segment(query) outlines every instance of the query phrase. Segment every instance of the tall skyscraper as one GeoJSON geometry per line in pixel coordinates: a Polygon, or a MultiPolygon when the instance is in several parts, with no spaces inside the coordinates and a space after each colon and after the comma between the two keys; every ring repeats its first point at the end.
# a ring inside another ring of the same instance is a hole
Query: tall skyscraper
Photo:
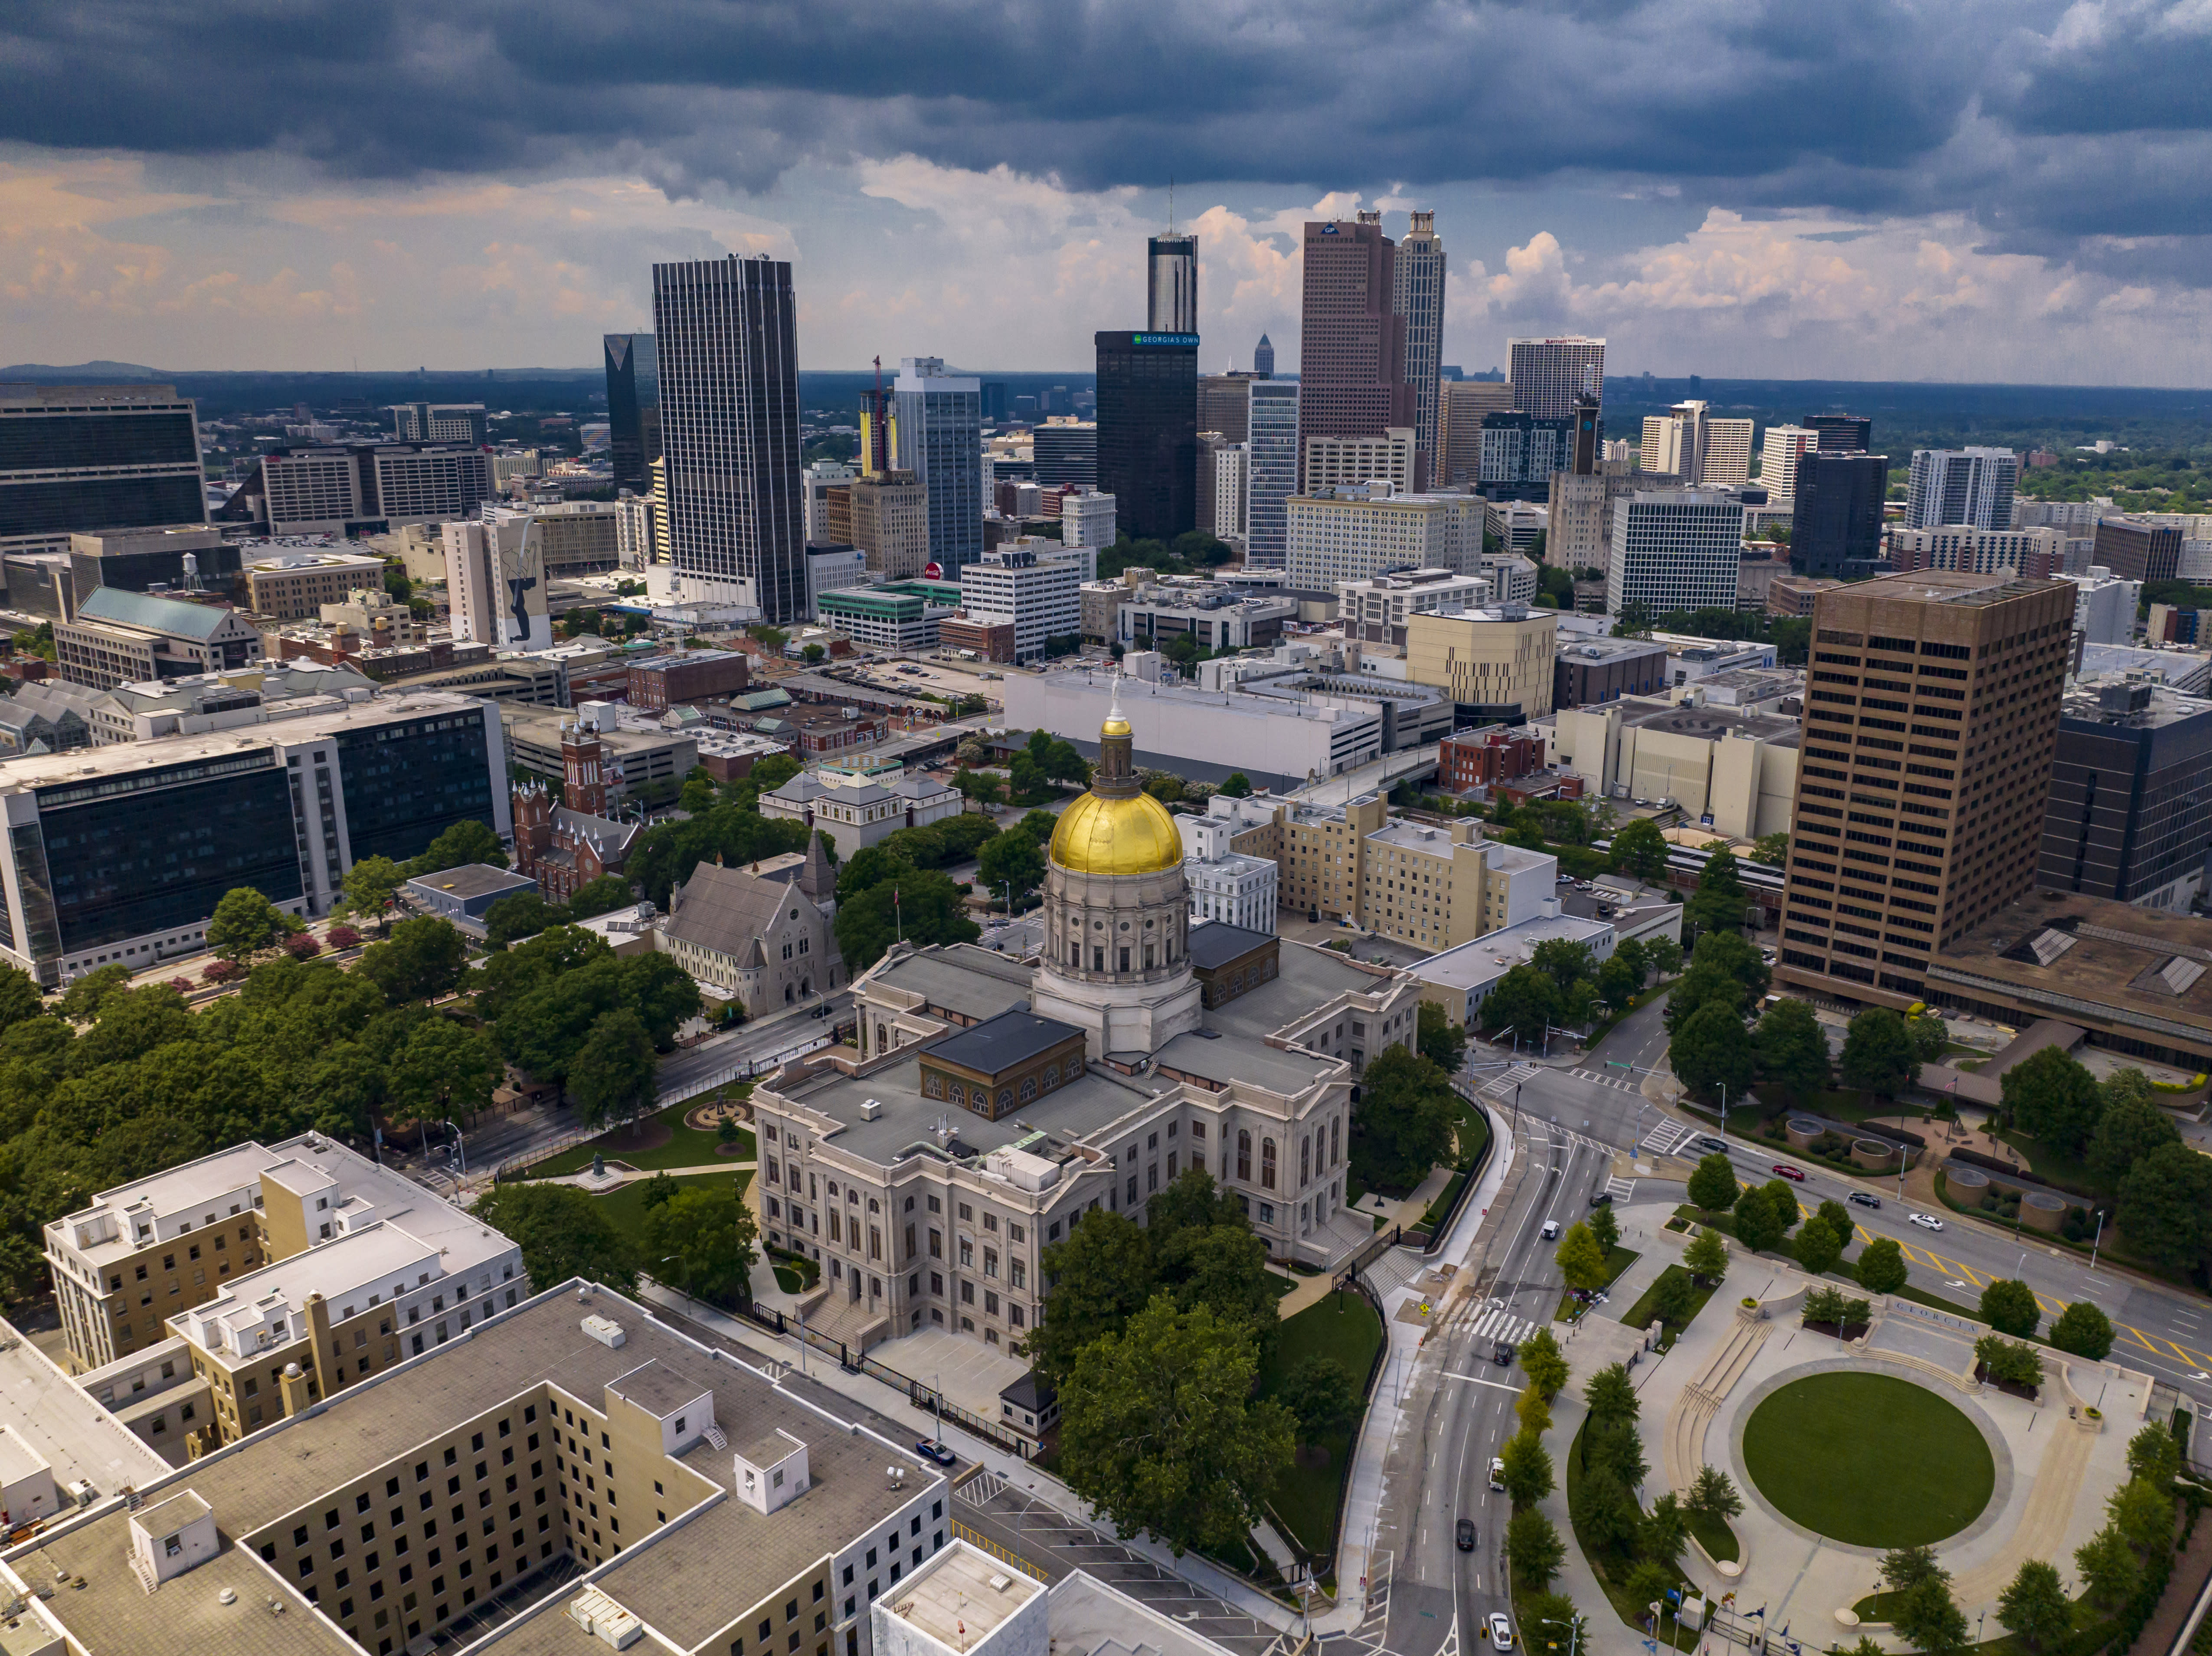
{"type": "Polygon", "coordinates": [[[1197,429],[1218,433],[1233,443],[1244,441],[1249,435],[1249,387],[1253,381],[1249,374],[1232,373],[1220,375],[1200,375],[1198,383],[1197,429]]]}
{"type": "Polygon", "coordinates": [[[1572,414],[1573,425],[1566,471],[1576,476],[1591,476],[1598,471],[1602,438],[1600,398],[1594,393],[1577,393],[1572,414]]]}
{"type": "Polygon", "coordinates": [[[1247,456],[1247,563],[1258,568],[1284,568],[1287,553],[1287,499],[1297,492],[1301,387],[1296,381],[1255,381],[1251,388],[1249,436],[1247,456]]]}
{"type": "Polygon", "coordinates": [[[2035,884],[2070,648],[2075,591],[2070,581],[2014,581],[2002,575],[1925,570],[1826,589],[1817,597],[1811,622],[1821,667],[1808,688],[1778,977],[1793,988],[1903,1009],[1927,997],[1923,973],[1947,947],[2035,884]],[[1893,717],[1867,713],[1865,693],[1876,690],[1896,701],[1893,717]]]}
{"type": "Polygon", "coordinates": [[[1501,381],[1447,381],[1439,386],[1439,461],[1430,475],[1432,484],[1456,487],[1477,484],[1481,478],[1484,420],[1491,415],[1513,412],[1511,387],[1501,381]]]}
{"type": "Polygon", "coordinates": [[[70,533],[207,522],[206,497],[194,404],[166,384],[82,386],[0,384],[0,551],[68,551],[70,533]]]}
{"type": "Polygon", "coordinates": [[[1887,456],[1815,449],[1801,454],[1796,462],[1790,548],[1791,569],[1801,575],[1837,579],[1869,573],[1881,552],[1883,502],[1887,490],[1887,456]]]}
{"type": "Polygon", "coordinates": [[[1817,447],[1823,452],[1865,453],[1870,447],[1871,425],[1870,417],[1832,413],[1805,416],[1801,423],[1817,434],[1817,447]]]}
{"type": "Polygon", "coordinates": [[[1407,320],[1393,312],[1395,245],[1382,233],[1378,215],[1363,212],[1358,222],[1307,222],[1304,227],[1299,407],[1299,450],[1310,436],[1375,436],[1391,428],[1413,426],[1413,394],[1405,371],[1407,320]]]}
{"type": "Polygon", "coordinates": [[[1807,426],[1770,425],[1763,435],[1759,481],[1768,488],[1770,494],[1795,495],[1799,457],[1819,447],[1819,432],[1807,426]]]}
{"type": "Polygon", "coordinates": [[[1510,339],[1508,379],[1513,389],[1515,409],[1545,417],[1565,417],[1572,414],[1574,396],[1587,390],[1603,399],[1605,339],[1576,336],[1510,339]]]}
{"type": "Polygon", "coordinates": [[[1157,333],[1197,333],[1197,239],[1194,234],[1171,232],[1147,239],[1147,332],[1157,333]]]}
{"type": "Polygon", "coordinates": [[[1168,540],[1196,527],[1197,335],[1194,333],[1141,333],[1119,330],[1097,332],[1097,487],[1116,498],[1116,528],[1129,538],[1168,540]]]}
{"type": "Polygon", "coordinates": [[[1396,247],[1394,263],[1393,310],[1406,321],[1405,372],[1413,392],[1415,430],[1422,487],[1438,476],[1439,378],[1442,326],[1443,323],[1447,262],[1445,252],[1433,228],[1433,211],[1413,211],[1409,234],[1396,247]]]}
{"type": "Polygon", "coordinates": [[[1268,336],[1263,332],[1255,350],[1253,371],[1255,377],[1262,379],[1273,378],[1275,371],[1275,352],[1268,336]]]}
{"type": "Polygon", "coordinates": [[[651,465],[661,454],[657,358],[653,334],[648,333],[604,335],[611,461],[616,486],[643,495],[651,489],[651,465]]]}
{"type": "Polygon", "coordinates": [[[1033,428],[1031,434],[1035,481],[1045,490],[1072,485],[1089,489],[1098,488],[1098,427],[1096,423],[1059,419],[1033,428]]]}
{"type": "Polygon", "coordinates": [[[1956,451],[1918,450],[1912,454],[1905,526],[1913,529],[1963,524],[1982,528],[2011,527],[2013,497],[2019,471],[2019,459],[2013,451],[1992,447],[1970,447],[1956,451]]]}
{"type": "Polygon", "coordinates": [[[793,293],[788,261],[732,255],[722,259],[655,264],[654,314],[672,561],[684,600],[750,607],[771,624],[803,618],[807,601],[793,293]]]}
{"type": "Polygon", "coordinates": [[[1668,414],[1644,418],[1639,454],[1640,470],[1678,475],[1688,482],[1733,486],[1748,481],[1753,423],[1750,419],[1711,418],[1707,402],[1694,400],[1675,404],[1668,414]]]}
{"type": "Polygon", "coordinates": [[[941,358],[904,358],[895,387],[894,467],[914,472],[926,489],[930,527],[930,557],[942,567],[943,579],[957,581],[960,569],[981,558],[983,550],[981,381],[975,377],[948,374],[941,358]]]}

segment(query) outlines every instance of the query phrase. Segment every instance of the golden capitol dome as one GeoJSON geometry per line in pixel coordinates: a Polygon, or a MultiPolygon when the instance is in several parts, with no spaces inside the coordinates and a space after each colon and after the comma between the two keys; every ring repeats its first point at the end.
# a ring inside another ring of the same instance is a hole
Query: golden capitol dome
{"type": "Polygon", "coordinates": [[[1091,789],[1061,813],[1048,849],[1051,862],[1072,873],[1113,876],[1158,874],[1181,868],[1185,857],[1180,831],[1164,806],[1140,788],[1134,776],[1133,728],[1118,705],[1118,674],[1115,695],[1101,731],[1100,754],[1091,789]]]}

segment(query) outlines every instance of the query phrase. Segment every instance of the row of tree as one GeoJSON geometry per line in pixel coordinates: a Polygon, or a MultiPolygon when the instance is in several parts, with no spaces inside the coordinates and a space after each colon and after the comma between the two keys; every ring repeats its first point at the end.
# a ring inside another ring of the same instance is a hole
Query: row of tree
{"type": "Polygon", "coordinates": [[[475,1214],[516,1243],[534,1292],[581,1276],[634,1294],[641,1269],[649,1265],[654,1280],[717,1304],[731,1306],[747,1297],[757,1227],[734,1179],[682,1186],[663,1172],[644,1184],[644,1222],[635,1237],[617,1224],[606,1203],[576,1186],[536,1181],[501,1183],[477,1202],[475,1214]]]}
{"type": "Polygon", "coordinates": [[[1588,944],[1566,938],[1539,942],[1528,962],[1507,971],[1481,1004],[1483,1021],[1493,1031],[1511,1032],[1525,1042],[1540,1042],[1546,1029],[1577,1026],[1594,1018],[1600,1005],[1615,1014],[1626,1010],[1655,973],[1663,978],[1681,969],[1680,947],[1664,936],[1644,940],[1623,938],[1606,961],[1598,963],[1588,944]]]}

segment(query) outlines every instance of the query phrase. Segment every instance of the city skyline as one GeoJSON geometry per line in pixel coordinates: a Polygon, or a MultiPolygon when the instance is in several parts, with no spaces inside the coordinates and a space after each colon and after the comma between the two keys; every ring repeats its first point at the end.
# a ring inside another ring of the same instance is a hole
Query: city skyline
{"type": "Polygon", "coordinates": [[[1378,210],[1395,240],[1413,209],[1432,212],[1452,259],[1441,360],[1488,368],[1512,336],[1602,333],[1626,373],[2145,385],[2212,385],[2212,265],[2191,182],[2212,126],[2191,88],[2203,27],[2160,6],[1970,8],[1956,20],[1788,11],[1756,27],[1725,11],[1666,21],[1647,3],[1557,19],[1527,8],[1454,18],[1417,6],[1359,27],[1322,7],[1289,7],[1270,29],[1171,0],[1141,6],[1112,40],[1080,9],[1007,29],[927,3],[886,20],[811,8],[769,47],[746,12],[668,30],[646,8],[527,51],[465,3],[441,22],[471,42],[448,82],[402,46],[408,30],[305,14],[287,22],[282,76],[223,47],[225,10],[137,21],[129,49],[50,0],[33,0],[0,28],[0,362],[137,361],[173,370],[582,363],[593,336],[647,326],[650,264],[739,253],[793,263],[801,359],[827,368],[922,351],[997,369],[1082,363],[1090,332],[1143,315],[1145,239],[1174,225],[1198,236],[1203,372],[1243,365],[1262,331],[1296,359],[1301,222],[1378,210]],[[1436,89],[1474,76],[1522,89],[1512,116],[1473,119],[1436,89]],[[1041,70],[1079,57],[1094,68],[1077,84],[1041,70]],[[1595,76],[1606,119],[1585,119],[1580,92],[1595,76]]]}

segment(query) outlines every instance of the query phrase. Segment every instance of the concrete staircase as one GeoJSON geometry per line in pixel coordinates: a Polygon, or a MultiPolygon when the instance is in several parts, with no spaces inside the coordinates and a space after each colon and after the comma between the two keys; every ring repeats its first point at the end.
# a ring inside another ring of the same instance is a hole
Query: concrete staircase
{"type": "Polygon", "coordinates": [[[1668,1481],[1677,1493],[1686,1495],[1704,1462],[1703,1446],[1705,1431],[1729,1393],[1749,1367],[1775,1325],[1768,1319],[1739,1312],[1730,1333],[1696,1379],[1684,1386],[1669,1413],[1662,1445],[1668,1481]]]}
{"type": "Polygon", "coordinates": [[[844,1343],[856,1358],[871,1345],[889,1337],[890,1322],[880,1299],[852,1300],[841,1292],[824,1289],[804,1301],[805,1325],[810,1336],[844,1343]]]}

